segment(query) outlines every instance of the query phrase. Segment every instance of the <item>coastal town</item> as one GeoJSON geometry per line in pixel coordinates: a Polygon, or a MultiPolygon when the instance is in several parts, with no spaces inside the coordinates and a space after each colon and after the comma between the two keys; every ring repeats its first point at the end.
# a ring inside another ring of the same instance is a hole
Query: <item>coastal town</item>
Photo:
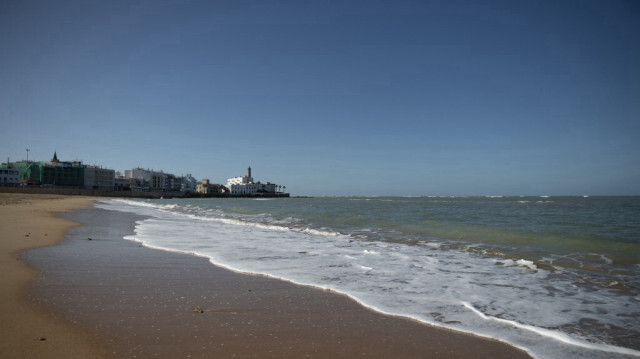
{"type": "Polygon", "coordinates": [[[289,197],[285,186],[269,182],[264,183],[253,179],[251,167],[248,167],[246,174],[228,179],[226,184],[213,183],[207,178],[199,180],[188,174],[180,176],[165,172],[141,168],[135,168],[121,172],[99,166],[82,164],[82,161],[63,161],[59,159],[55,150],[51,161],[35,161],[23,160],[14,162],[8,161],[0,165],[0,187],[4,191],[29,191],[107,196],[155,198],[153,197],[289,197]]]}

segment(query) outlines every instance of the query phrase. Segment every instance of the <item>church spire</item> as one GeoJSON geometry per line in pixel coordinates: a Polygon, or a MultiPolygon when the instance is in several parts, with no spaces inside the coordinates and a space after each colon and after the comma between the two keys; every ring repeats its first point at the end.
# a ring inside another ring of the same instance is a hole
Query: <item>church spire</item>
{"type": "Polygon", "coordinates": [[[50,161],[53,163],[59,163],[59,161],[57,157],[57,151],[54,151],[54,155],[52,160],[50,161]]]}

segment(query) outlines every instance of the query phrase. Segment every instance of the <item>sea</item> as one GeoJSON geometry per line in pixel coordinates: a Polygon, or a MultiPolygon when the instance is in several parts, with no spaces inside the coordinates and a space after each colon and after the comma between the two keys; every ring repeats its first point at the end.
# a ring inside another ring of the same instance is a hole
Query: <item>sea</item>
{"type": "Polygon", "coordinates": [[[137,222],[134,234],[125,238],[140,242],[149,247],[207,257],[213,264],[244,273],[258,274],[343,293],[373,310],[503,341],[525,350],[536,358],[640,358],[640,197],[513,197],[489,196],[485,197],[331,197],[309,198],[216,198],[203,199],[101,200],[95,205],[99,208],[140,214],[147,218],[137,222]]]}

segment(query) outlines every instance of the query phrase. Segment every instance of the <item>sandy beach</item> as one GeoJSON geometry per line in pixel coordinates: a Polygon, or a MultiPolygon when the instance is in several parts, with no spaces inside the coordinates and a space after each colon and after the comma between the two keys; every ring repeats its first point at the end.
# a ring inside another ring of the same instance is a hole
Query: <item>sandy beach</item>
{"type": "Polygon", "coordinates": [[[369,310],[344,295],[260,276],[239,274],[212,265],[207,259],[146,248],[122,238],[133,233],[135,221],[143,218],[124,213],[90,208],[92,198],[14,195],[1,194],[2,240],[3,291],[2,298],[2,342],[0,358],[47,358],[149,357],[250,358],[330,358],[529,358],[526,353],[504,343],[433,327],[410,320],[385,315],[369,310]],[[54,212],[65,212],[60,219],[54,212]]]}
{"type": "Polygon", "coordinates": [[[31,248],[53,245],[61,241],[67,229],[75,225],[74,222],[57,217],[56,213],[68,211],[76,208],[88,206],[92,203],[92,198],[45,195],[5,194],[1,193],[0,199],[0,260],[2,269],[0,299],[0,358],[99,358],[103,356],[99,348],[82,328],[27,300],[27,293],[32,282],[42,274],[25,263],[19,256],[21,251],[31,248]]]}

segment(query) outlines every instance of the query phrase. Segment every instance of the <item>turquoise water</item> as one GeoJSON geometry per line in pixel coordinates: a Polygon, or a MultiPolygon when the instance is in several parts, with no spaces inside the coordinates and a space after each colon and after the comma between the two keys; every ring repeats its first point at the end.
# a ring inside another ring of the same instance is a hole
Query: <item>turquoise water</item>
{"type": "Polygon", "coordinates": [[[138,225],[135,239],[150,246],[208,256],[215,263],[240,271],[263,274],[346,293],[367,306],[388,313],[402,315],[433,324],[496,338],[512,343],[541,358],[607,358],[640,357],[640,197],[354,197],[348,198],[233,199],[152,200],[146,201],[108,201],[101,204],[104,208],[140,213],[152,217],[138,225]]]}

